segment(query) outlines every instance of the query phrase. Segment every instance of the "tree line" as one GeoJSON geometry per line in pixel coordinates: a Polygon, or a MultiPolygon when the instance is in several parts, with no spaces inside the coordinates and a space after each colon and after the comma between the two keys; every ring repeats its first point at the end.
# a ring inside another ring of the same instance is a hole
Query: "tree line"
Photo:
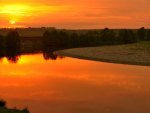
{"type": "Polygon", "coordinates": [[[45,31],[45,32],[43,36],[43,44],[47,46],[57,45],[58,46],[78,47],[89,46],[109,45],[118,44],[125,44],[134,43],[140,41],[150,41],[150,29],[146,29],[143,27],[137,30],[127,29],[125,29],[114,30],[112,29],[106,28],[100,31],[90,31],[90,30],[85,33],[80,33],[82,34],[76,33],[69,33],[65,30],[55,30],[45,31]]]}
{"type": "MultiPolygon", "coordinates": [[[[70,32],[66,30],[62,30],[52,29],[44,32],[43,36],[39,38],[36,39],[41,41],[40,47],[42,44],[42,49],[43,55],[45,59],[57,59],[57,55],[52,55],[53,51],[57,50],[62,49],[77,47],[97,46],[106,45],[125,44],[134,43],[140,41],[150,41],[150,29],[146,29],[143,27],[141,28],[136,30],[128,29],[122,29],[116,30],[107,28],[100,30],[87,30],[87,31],[83,33],[75,32],[70,32]]],[[[0,35],[0,58],[5,57],[7,57],[8,60],[13,62],[17,62],[21,53],[21,48],[25,48],[22,43],[24,43],[21,37],[17,31],[11,31],[5,36],[0,35]]],[[[31,49],[33,44],[34,44],[38,45],[32,39],[31,44],[31,49]]],[[[26,39],[30,41],[30,38],[28,38],[26,39]]]]}
{"type": "Polygon", "coordinates": [[[20,54],[21,46],[21,42],[20,37],[18,33],[19,32],[13,31],[10,32],[5,36],[0,35],[0,58],[5,57],[3,56],[7,57],[8,60],[13,62],[17,62],[18,59],[20,54]]]}

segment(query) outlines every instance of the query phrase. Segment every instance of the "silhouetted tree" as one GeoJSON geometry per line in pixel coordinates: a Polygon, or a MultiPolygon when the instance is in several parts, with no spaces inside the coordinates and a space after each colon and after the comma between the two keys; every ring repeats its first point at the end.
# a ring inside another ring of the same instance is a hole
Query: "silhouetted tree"
{"type": "Polygon", "coordinates": [[[59,37],[57,30],[51,30],[49,31],[45,31],[45,33],[43,35],[43,44],[45,48],[45,46],[50,47],[55,45],[59,45],[59,41],[60,43],[59,39],[58,35],[59,37]]]}
{"type": "Polygon", "coordinates": [[[43,50],[44,48],[45,47],[49,45],[49,39],[50,41],[49,37],[50,33],[49,31],[45,31],[43,35],[43,50]]]}
{"type": "Polygon", "coordinates": [[[5,47],[5,40],[3,36],[1,34],[0,37],[0,49],[4,49],[5,47]]]}
{"type": "Polygon", "coordinates": [[[146,35],[146,31],[144,27],[141,28],[137,30],[137,35],[139,40],[145,40],[146,35]]]}
{"type": "Polygon", "coordinates": [[[99,44],[99,37],[100,33],[97,31],[89,31],[84,35],[86,35],[87,45],[88,46],[95,46],[99,44]]]}
{"type": "Polygon", "coordinates": [[[20,37],[17,31],[12,31],[7,34],[5,43],[6,45],[6,55],[7,59],[15,63],[18,61],[21,50],[21,44],[20,37]]]}
{"type": "Polygon", "coordinates": [[[9,32],[6,37],[6,50],[9,50],[7,51],[12,50],[20,50],[21,44],[20,37],[17,31],[11,31],[13,32],[9,32]]]}
{"type": "Polygon", "coordinates": [[[101,33],[101,39],[102,43],[107,44],[113,44],[116,40],[116,35],[114,31],[109,29],[110,28],[106,28],[102,30],[101,33]]]}
{"type": "Polygon", "coordinates": [[[150,30],[149,28],[146,32],[146,40],[149,41],[150,41],[150,30]]]}
{"type": "Polygon", "coordinates": [[[123,43],[127,44],[128,43],[132,43],[137,42],[137,39],[135,35],[132,30],[124,29],[120,30],[119,31],[118,39],[123,43]]]}
{"type": "Polygon", "coordinates": [[[134,30],[129,29],[128,31],[129,39],[129,43],[134,43],[138,41],[138,40],[134,32],[132,31],[134,30]]]}
{"type": "Polygon", "coordinates": [[[0,58],[4,56],[5,52],[5,40],[3,36],[1,34],[0,37],[0,58]]]}
{"type": "Polygon", "coordinates": [[[59,44],[63,46],[67,46],[69,42],[69,37],[66,31],[64,30],[60,30],[58,33],[57,39],[58,37],[59,41],[59,44]]]}
{"type": "Polygon", "coordinates": [[[86,35],[88,34],[81,34],[80,37],[80,42],[79,40],[80,46],[80,47],[84,46],[88,46],[89,39],[88,41],[89,37],[89,36],[86,35]]]}
{"type": "Polygon", "coordinates": [[[0,100],[0,107],[6,107],[6,101],[2,100],[0,100]]]}
{"type": "Polygon", "coordinates": [[[71,47],[78,47],[80,44],[80,38],[78,34],[76,33],[72,33],[69,38],[69,41],[68,42],[71,47]]]}

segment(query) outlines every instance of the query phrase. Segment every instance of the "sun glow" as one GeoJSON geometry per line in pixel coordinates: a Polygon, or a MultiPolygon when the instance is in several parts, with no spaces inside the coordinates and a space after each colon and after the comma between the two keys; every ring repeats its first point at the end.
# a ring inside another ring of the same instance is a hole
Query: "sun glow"
{"type": "Polygon", "coordinates": [[[4,16],[3,17],[7,19],[8,21],[8,22],[7,26],[10,27],[14,27],[23,26],[21,25],[16,25],[16,22],[18,22],[22,21],[22,19],[30,14],[30,11],[31,7],[29,5],[25,4],[9,4],[5,5],[2,5],[0,8],[0,14],[4,16]]]}
{"type": "MultiPolygon", "coordinates": [[[[34,23],[36,27],[36,23],[40,24],[42,19],[45,19],[44,21],[47,23],[51,17],[56,16],[58,15],[61,10],[63,12],[66,7],[68,6],[62,5],[64,6],[47,5],[43,4],[29,3],[21,4],[23,3],[6,4],[2,3],[4,4],[0,4],[1,5],[0,10],[0,17],[2,17],[3,21],[4,21],[2,26],[14,28],[19,27],[24,27],[29,26],[34,23]],[[49,18],[47,19],[45,18],[49,18]]],[[[55,22],[55,19],[54,20],[55,22]]]]}
{"type": "Polygon", "coordinates": [[[11,26],[12,25],[16,24],[16,21],[12,20],[10,22],[11,26]]]}

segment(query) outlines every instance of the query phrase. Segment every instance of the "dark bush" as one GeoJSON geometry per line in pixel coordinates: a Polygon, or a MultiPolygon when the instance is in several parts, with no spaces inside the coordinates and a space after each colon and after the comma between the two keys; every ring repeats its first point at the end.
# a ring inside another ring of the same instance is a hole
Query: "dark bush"
{"type": "Polygon", "coordinates": [[[21,51],[21,42],[20,37],[17,31],[12,31],[8,33],[5,40],[6,49],[5,50],[5,55],[9,61],[15,63],[19,60],[19,56],[21,51]]]}
{"type": "Polygon", "coordinates": [[[67,45],[69,41],[69,37],[66,31],[65,30],[61,30],[59,31],[58,32],[58,36],[57,36],[59,40],[59,44],[64,46],[68,46],[67,45]]]}
{"type": "Polygon", "coordinates": [[[5,39],[1,34],[0,36],[0,49],[4,49],[5,47],[5,39]]]}
{"type": "Polygon", "coordinates": [[[77,47],[81,44],[79,43],[82,43],[78,34],[76,33],[72,33],[69,38],[68,42],[71,47],[77,47]]]}
{"type": "Polygon", "coordinates": [[[121,42],[126,44],[131,43],[137,42],[137,39],[135,35],[132,30],[124,29],[120,30],[119,31],[118,38],[121,42]]]}
{"type": "Polygon", "coordinates": [[[110,28],[105,28],[105,29],[101,31],[101,39],[102,43],[107,44],[113,44],[116,40],[116,33],[112,30],[108,29],[110,28]]]}
{"type": "Polygon", "coordinates": [[[6,105],[6,101],[2,100],[0,100],[0,107],[5,107],[6,105]]]}
{"type": "Polygon", "coordinates": [[[51,30],[50,31],[46,31],[43,36],[43,42],[44,46],[50,46],[48,47],[52,46],[57,45],[59,46],[62,45],[66,45],[68,42],[68,35],[65,31],[51,30]]]}
{"type": "Polygon", "coordinates": [[[149,28],[146,32],[146,41],[150,41],[150,30],[149,28]]]}
{"type": "Polygon", "coordinates": [[[17,31],[12,31],[8,33],[6,37],[6,50],[16,50],[20,49],[21,45],[20,37],[17,31]]]}
{"type": "Polygon", "coordinates": [[[0,58],[4,56],[5,52],[5,39],[1,34],[0,36],[0,58]]]}
{"type": "Polygon", "coordinates": [[[137,30],[137,36],[139,40],[145,40],[146,36],[146,31],[144,27],[141,27],[141,28],[137,30]]]}

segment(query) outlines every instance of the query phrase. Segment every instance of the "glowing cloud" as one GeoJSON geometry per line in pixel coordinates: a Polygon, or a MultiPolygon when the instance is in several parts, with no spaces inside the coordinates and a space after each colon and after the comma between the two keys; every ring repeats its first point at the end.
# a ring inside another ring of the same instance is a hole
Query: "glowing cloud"
{"type": "Polygon", "coordinates": [[[24,15],[26,12],[27,14],[27,10],[29,9],[29,6],[20,4],[12,4],[10,5],[6,5],[2,7],[0,13],[5,14],[13,15],[17,16],[20,15],[24,15]]]}
{"type": "MultiPolygon", "coordinates": [[[[25,23],[30,20],[32,20],[36,17],[43,16],[43,15],[52,14],[57,12],[64,7],[58,6],[60,7],[56,6],[51,6],[39,4],[34,5],[36,4],[8,4],[6,5],[2,5],[1,9],[0,7],[0,12],[1,16],[3,16],[7,21],[8,19],[8,24],[9,24],[8,27],[10,27],[9,25],[13,25],[17,23],[25,23]],[[28,17],[28,19],[25,18],[28,17]]],[[[18,25],[21,26],[23,25],[18,25]]]]}

